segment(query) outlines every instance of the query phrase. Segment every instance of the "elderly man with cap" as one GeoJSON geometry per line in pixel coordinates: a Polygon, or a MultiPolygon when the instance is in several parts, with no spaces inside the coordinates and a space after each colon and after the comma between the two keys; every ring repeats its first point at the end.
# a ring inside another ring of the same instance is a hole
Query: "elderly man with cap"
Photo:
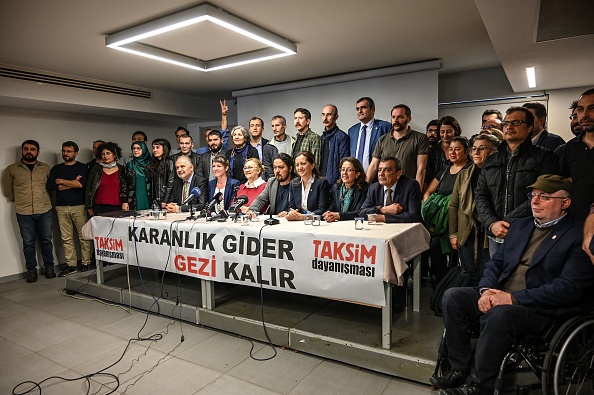
{"type": "Polygon", "coordinates": [[[556,175],[545,174],[539,177],[527,190],[533,216],[516,220],[510,227],[507,240],[488,263],[478,288],[452,288],[445,293],[443,300],[443,314],[445,329],[445,344],[452,369],[448,375],[440,377],[435,376],[430,379],[433,385],[441,389],[440,394],[492,394],[501,361],[516,339],[532,334],[542,334],[557,317],[590,311],[592,307],[592,287],[594,283],[594,268],[582,247],[582,225],[578,223],[567,213],[573,190],[570,180],[556,175]],[[472,360],[470,343],[469,326],[479,321],[481,332],[477,343],[474,361],[476,378],[469,378],[472,360]]]}

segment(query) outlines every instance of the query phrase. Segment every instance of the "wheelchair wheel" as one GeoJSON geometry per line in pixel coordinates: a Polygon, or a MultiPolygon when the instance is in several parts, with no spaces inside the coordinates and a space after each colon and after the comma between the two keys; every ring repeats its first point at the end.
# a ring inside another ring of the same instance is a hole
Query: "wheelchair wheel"
{"type": "Polygon", "coordinates": [[[542,388],[544,394],[594,394],[594,315],[590,314],[580,317],[574,317],[561,326],[554,336],[550,344],[550,348],[544,359],[542,375],[542,388]]]}

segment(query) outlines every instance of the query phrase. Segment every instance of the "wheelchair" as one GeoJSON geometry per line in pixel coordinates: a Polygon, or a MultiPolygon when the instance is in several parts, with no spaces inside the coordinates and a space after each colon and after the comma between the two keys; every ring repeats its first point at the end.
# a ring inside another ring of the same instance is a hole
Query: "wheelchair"
{"type": "MultiPolygon", "coordinates": [[[[531,371],[538,379],[536,383],[525,385],[516,384],[515,390],[517,394],[527,394],[533,389],[541,388],[543,394],[548,395],[575,394],[594,394],[594,312],[557,320],[542,336],[528,336],[518,341],[506,355],[501,363],[499,372],[495,387],[495,394],[513,392],[514,388],[509,386],[504,378],[522,369],[531,371]]],[[[438,352],[434,376],[446,375],[450,369],[447,357],[447,350],[445,346],[445,328],[438,352]]],[[[472,327],[471,332],[471,338],[478,338],[478,327],[472,327]]]]}

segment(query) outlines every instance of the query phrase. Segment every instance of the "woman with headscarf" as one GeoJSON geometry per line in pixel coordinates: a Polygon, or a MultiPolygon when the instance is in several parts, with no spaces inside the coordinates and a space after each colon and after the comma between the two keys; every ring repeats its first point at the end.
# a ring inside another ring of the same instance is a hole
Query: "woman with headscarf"
{"type": "Polygon", "coordinates": [[[141,141],[137,141],[132,143],[131,147],[133,156],[132,160],[127,163],[126,170],[129,186],[129,199],[130,209],[135,210],[145,210],[150,208],[152,203],[151,192],[151,180],[148,167],[151,162],[151,155],[145,142],[141,141]]]}
{"type": "Polygon", "coordinates": [[[236,126],[231,131],[231,137],[235,146],[233,149],[227,151],[226,155],[229,162],[229,176],[232,178],[237,180],[241,183],[245,183],[248,178],[244,175],[243,168],[246,160],[250,158],[260,158],[257,149],[250,144],[250,135],[247,129],[242,126],[236,126]]]}

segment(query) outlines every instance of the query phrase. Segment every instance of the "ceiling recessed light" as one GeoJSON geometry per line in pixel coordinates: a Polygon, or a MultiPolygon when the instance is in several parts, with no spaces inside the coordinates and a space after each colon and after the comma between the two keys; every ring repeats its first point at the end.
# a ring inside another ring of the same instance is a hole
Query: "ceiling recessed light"
{"type": "Polygon", "coordinates": [[[206,72],[228,68],[277,58],[296,54],[296,45],[289,41],[254,24],[234,16],[209,4],[204,4],[160,18],[111,34],[105,38],[105,45],[110,48],[188,68],[206,72]],[[143,44],[138,41],[174,30],[193,25],[205,21],[209,21],[237,33],[266,45],[267,48],[232,55],[209,61],[202,60],[169,51],[165,49],[143,44]]]}
{"type": "Polygon", "coordinates": [[[535,66],[525,66],[528,83],[528,87],[531,88],[536,88],[536,83],[535,66]]]}

